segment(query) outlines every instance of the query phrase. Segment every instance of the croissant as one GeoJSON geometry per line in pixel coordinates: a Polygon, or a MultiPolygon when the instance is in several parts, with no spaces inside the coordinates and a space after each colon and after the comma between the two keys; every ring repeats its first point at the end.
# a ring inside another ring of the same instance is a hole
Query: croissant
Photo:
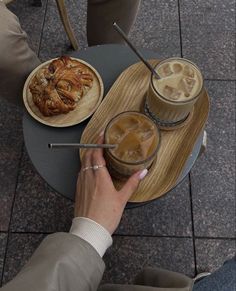
{"type": "Polygon", "coordinates": [[[52,61],[47,67],[39,70],[34,77],[29,87],[31,92],[34,104],[38,107],[41,113],[45,116],[51,116],[63,113],[65,114],[75,109],[80,99],[86,94],[93,84],[93,76],[87,66],[66,56],[64,56],[52,61]]]}

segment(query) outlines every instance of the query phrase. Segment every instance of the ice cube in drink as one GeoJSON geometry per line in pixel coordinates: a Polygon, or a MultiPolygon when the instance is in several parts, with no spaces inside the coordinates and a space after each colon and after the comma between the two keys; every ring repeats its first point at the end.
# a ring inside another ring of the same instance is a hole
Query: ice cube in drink
{"type": "Polygon", "coordinates": [[[133,173],[147,167],[150,167],[154,159],[160,143],[160,133],[154,122],[143,114],[133,111],[129,111],[119,114],[110,121],[105,130],[105,142],[111,144],[117,144],[118,146],[114,149],[109,149],[105,151],[105,156],[108,168],[111,174],[117,178],[122,178],[130,176],[133,173]]]}
{"type": "Polygon", "coordinates": [[[159,80],[152,74],[150,84],[147,94],[146,105],[151,115],[156,117],[156,121],[162,124],[173,124],[181,122],[185,120],[189,114],[198,98],[200,97],[203,90],[203,78],[200,71],[195,64],[188,60],[181,58],[171,58],[163,61],[156,66],[155,70],[157,71],[161,78],[159,80]]]}

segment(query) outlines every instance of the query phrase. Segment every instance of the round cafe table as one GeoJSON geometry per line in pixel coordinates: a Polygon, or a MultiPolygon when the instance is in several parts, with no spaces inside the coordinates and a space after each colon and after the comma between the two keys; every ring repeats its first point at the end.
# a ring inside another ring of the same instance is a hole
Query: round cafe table
{"type": "MultiPolygon", "coordinates": [[[[89,120],[89,119],[77,125],[64,128],[55,128],[44,125],[35,120],[25,111],[23,119],[23,129],[25,145],[30,158],[34,166],[43,179],[54,189],[59,193],[69,199],[74,200],[74,196],[77,177],[80,166],[79,154],[78,150],[64,149],[52,150],[48,148],[48,143],[78,143],[82,133],[89,120]]],[[[72,56],[79,58],[86,61],[92,65],[100,74],[104,83],[105,90],[104,97],[109,89],[122,71],[131,65],[140,61],[129,47],[121,45],[102,45],[89,48],[85,50],[73,53],[72,56]]],[[[192,153],[189,157],[186,163],[183,171],[178,180],[176,185],[179,184],[190,171],[199,154],[203,138],[203,133],[201,133],[198,138],[193,149],[192,153]]],[[[140,49],[146,59],[158,59],[158,53],[145,49],[140,49]]],[[[141,205],[144,203],[128,203],[127,208],[141,205]]]]}

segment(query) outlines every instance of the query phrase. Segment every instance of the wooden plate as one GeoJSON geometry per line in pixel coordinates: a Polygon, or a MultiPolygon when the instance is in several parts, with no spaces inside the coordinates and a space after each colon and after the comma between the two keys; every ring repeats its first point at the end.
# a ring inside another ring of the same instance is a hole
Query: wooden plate
{"type": "MultiPolygon", "coordinates": [[[[179,177],[199,135],[202,131],[207,119],[209,110],[209,98],[207,93],[204,89],[203,93],[195,105],[191,119],[182,127],[171,131],[161,130],[161,145],[155,161],[144,180],[140,184],[138,190],[131,196],[130,202],[143,202],[155,199],[163,195],[174,187],[179,177]]],[[[81,142],[86,143],[94,142],[98,139],[98,134],[104,129],[110,119],[117,114],[123,111],[132,110],[137,110],[141,111],[145,94],[149,86],[150,74],[146,68],[142,63],[137,63],[126,69],[118,78],[89,122],[82,135],[81,142]]],[[[122,186],[122,182],[112,179],[118,189],[122,186]]],[[[150,63],[155,66],[159,61],[151,59],[150,63]]],[[[80,153],[83,155],[83,151],[80,153]]]]}
{"type": "Polygon", "coordinates": [[[42,123],[49,126],[58,127],[66,127],[75,125],[83,121],[93,114],[98,107],[102,100],[104,91],[103,81],[102,80],[99,73],[91,65],[84,61],[76,58],[72,58],[86,65],[90,70],[94,78],[93,85],[91,89],[87,93],[78,103],[75,109],[66,114],[62,114],[48,117],[46,117],[40,112],[38,108],[34,103],[32,99],[32,95],[29,89],[29,85],[34,76],[39,69],[43,67],[48,65],[53,59],[43,63],[33,70],[26,80],[23,90],[23,100],[26,108],[29,113],[33,118],[42,123]]]}

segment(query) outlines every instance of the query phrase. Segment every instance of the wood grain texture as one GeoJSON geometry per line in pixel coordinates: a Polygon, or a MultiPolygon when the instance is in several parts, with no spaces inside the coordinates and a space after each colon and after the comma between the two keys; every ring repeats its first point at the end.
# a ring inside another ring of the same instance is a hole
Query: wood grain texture
{"type": "Polygon", "coordinates": [[[83,121],[93,114],[99,105],[103,98],[104,90],[103,82],[98,72],[91,65],[84,61],[79,59],[72,58],[86,65],[90,70],[92,74],[94,79],[92,88],[82,98],[78,103],[75,109],[66,114],[63,114],[47,117],[42,114],[34,103],[32,97],[29,87],[31,81],[38,70],[43,67],[48,65],[52,60],[43,63],[33,70],[26,80],[23,91],[23,98],[24,104],[27,110],[32,117],[41,123],[51,126],[56,127],[65,127],[75,125],[83,121]]]}
{"type": "MultiPolygon", "coordinates": [[[[194,107],[192,117],[184,127],[170,131],[161,130],[161,145],[156,159],[144,180],[140,184],[138,189],[129,200],[131,202],[142,202],[155,199],[163,195],[174,187],[178,178],[181,173],[188,158],[191,153],[195,143],[205,124],[208,116],[209,108],[209,98],[205,89],[194,107]]],[[[124,71],[118,78],[91,119],[84,131],[81,140],[82,143],[91,143],[96,141],[100,132],[104,130],[109,120],[117,114],[124,111],[131,110],[141,111],[145,94],[148,88],[150,77],[150,73],[141,62],[131,66],[124,71]]],[[[121,187],[122,183],[113,179],[117,188],[121,187]]],[[[159,62],[156,60],[150,60],[153,66],[159,62]]],[[[81,151],[81,155],[83,156],[84,151],[81,151]]]]}

